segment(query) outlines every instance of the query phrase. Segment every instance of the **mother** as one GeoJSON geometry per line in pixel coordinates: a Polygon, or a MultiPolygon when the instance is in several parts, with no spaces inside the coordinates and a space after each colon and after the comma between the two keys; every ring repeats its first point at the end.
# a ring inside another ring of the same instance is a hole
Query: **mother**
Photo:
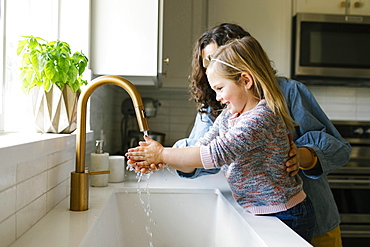
{"type": "MultiPolygon", "coordinates": [[[[288,171],[294,174],[299,165],[299,174],[304,182],[304,189],[313,202],[317,218],[316,227],[314,233],[314,238],[311,243],[315,246],[342,246],[339,226],[340,218],[326,175],[330,172],[344,165],[349,159],[351,148],[348,142],[344,140],[332,124],[311,93],[302,83],[282,77],[277,77],[291,115],[298,124],[293,134],[293,140],[298,148],[294,147],[289,155],[293,158],[286,162],[288,171]]],[[[189,137],[178,141],[173,147],[182,147],[195,145],[196,141],[206,133],[219,113],[222,107],[216,99],[214,91],[210,88],[202,62],[205,57],[214,53],[217,48],[232,39],[251,35],[238,25],[228,23],[224,23],[213,28],[203,34],[196,43],[193,54],[191,81],[190,87],[192,98],[198,104],[198,112],[193,129],[189,137]]],[[[220,169],[203,169],[197,168],[186,173],[178,171],[179,176],[186,178],[194,178],[204,175],[217,173],[220,169]]]]}

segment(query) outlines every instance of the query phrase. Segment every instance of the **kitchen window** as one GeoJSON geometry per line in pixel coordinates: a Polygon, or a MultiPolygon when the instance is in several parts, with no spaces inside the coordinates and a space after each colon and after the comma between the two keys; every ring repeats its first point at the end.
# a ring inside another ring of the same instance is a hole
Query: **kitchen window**
{"type": "Polygon", "coordinates": [[[19,58],[16,53],[18,42],[22,37],[31,35],[40,37],[50,41],[58,39],[71,43],[71,50],[81,50],[88,56],[89,24],[89,0],[81,0],[77,1],[71,0],[0,0],[1,4],[1,31],[0,46],[1,57],[0,66],[1,78],[0,87],[2,91],[0,103],[0,131],[12,132],[29,131],[35,131],[31,105],[28,96],[22,92],[19,76],[19,58]]]}
{"type": "Polygon", "coordinates": [[[0,76],[1,74],[0,81],[0,131],[4,130],[4,126],[3,109],[3,91],[4,73],[3,69],[4,65],[4,61],[3,63],[4,57],[3,49],[4,47],[4,1],[2,0],[0,0],[0,59],[0,76]]]}
{"type": "Polygon", "coordinates": [[[57,32],[58,20],[58,0],[2,0],[2,44],[3,51],[2,58],[3,68],[2,79],[3,99],[2,103],[3,126],[2,130],[9,131],[25,131],[34,130],[31,105],[28,96],[22,92],[21,85],[19,78],[19,58],[16,53],[18,42],[23,36],[30,35],[38,36],[50,39],[57,36],[57,32]]]}

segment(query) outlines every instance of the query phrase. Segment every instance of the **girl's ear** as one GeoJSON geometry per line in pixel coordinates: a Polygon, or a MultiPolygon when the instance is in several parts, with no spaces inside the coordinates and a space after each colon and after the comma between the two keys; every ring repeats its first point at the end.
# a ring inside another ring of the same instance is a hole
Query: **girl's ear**
{"type": "Polygon", "coordinates": [[[246,84],[247,89],[251,89],[254,84],[254,82],[253,78],[250,74],[246,72],[242,72],[241,75],[241,81],[246,84]]]}

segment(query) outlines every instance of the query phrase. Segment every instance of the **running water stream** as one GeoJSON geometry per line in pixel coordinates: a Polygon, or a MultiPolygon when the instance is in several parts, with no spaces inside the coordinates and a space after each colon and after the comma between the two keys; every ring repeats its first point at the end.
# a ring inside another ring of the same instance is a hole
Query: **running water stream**
{"type": "MultiPolygon", "coordinates": [[[[149,239],[149,247],[154,247],[153,242],[153,236],[152,229],[151,227],[156,225],[156,224],[152,217],[152,213],[150,196],[149,185],[149,179],[153,171],[149,171],[146,173],[142,173],[134,168],[130,165],[127,165],[126,169],[130,171],[134,171],[136,173],[137,185],[137,193],[139,197],[139,200],[143,208],[144,212],[148,219],[148,222],[145,227],[145,231],[149,239]],[[142,188],[140,184],[142,180],[144,176],[145,177],[147,182],[146,181],[146,186],[142,188]],[[146,194],[147,198],[146,203],[143,197],[144,192],[146,194]]],[[[176,175],[166,164],[165,169],[168,171],[173,175],[176,175]]],[[[148,131],[144,131],[144,136],[148,136],[148,131]]]]}
{"type": "Polygon", "coordinates": [[[145,227],[145,231],[149,239],[149,247],[154,247],[152,239],[153,239],[153,234],[151,228],[153,226],[155,226],[155,222],[151,216],[152,216],[151,202],[150,197],[150,192],[148,188],[149,186],[149,181],[150,175],[154,172],[142,173],[140,171],[136,171],[132,166],[128,165],[127,165],[126,169],[130,171],[134,171],[136,173],[137,185],[137,192],[139,199],[141,205],[142,205],[144,212],[148,219],[148,222],[145,227]],[[145,177],[147,181],[145,187],[141,187],[141,182],[143,178],[144,177],[145,177]],[[143,194],[145,193],[147,197],[147,200],[144,200],[143,194]]]}

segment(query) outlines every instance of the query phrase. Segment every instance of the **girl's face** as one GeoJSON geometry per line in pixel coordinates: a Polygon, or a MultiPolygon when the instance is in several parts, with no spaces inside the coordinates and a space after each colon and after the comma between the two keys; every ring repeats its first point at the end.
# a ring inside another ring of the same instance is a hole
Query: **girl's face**
{"type": "MultiPolygon", "coordinates": [[[[211,69],[207,70],[207,76],[209,83],[210,87],[216,92],[216,100],[226,105],[228,110],[233,114],[238,113],[242,113],[249,110],[253,109],[257,105],[258,101],[253,96],[250,90],[253,84],[253,80],[250,74],[242,72],[240,82],[237,83],[231,80],[223,78],[216,73],[211,69]]],[[[218,47],[217,43],[213,42],[203,48],[201,54],[203,59],[210,55],[214,54],[218,47]]]]}
{"type": "Polygon", "coordinates": [[[207,69],[207,75],[210,86],[216,93],[216,100],[227,106],[228,111],[233,114],[239,113],[240,114],[250,110],[254,108],[258,102],[256,100],[251,91],[251,88],[253,84],[253,80],[249,74],[244,72],[242,74],[239,82],[235,82],[232,80],[223,78],[219,75],[211,68],[207,69]]]}

